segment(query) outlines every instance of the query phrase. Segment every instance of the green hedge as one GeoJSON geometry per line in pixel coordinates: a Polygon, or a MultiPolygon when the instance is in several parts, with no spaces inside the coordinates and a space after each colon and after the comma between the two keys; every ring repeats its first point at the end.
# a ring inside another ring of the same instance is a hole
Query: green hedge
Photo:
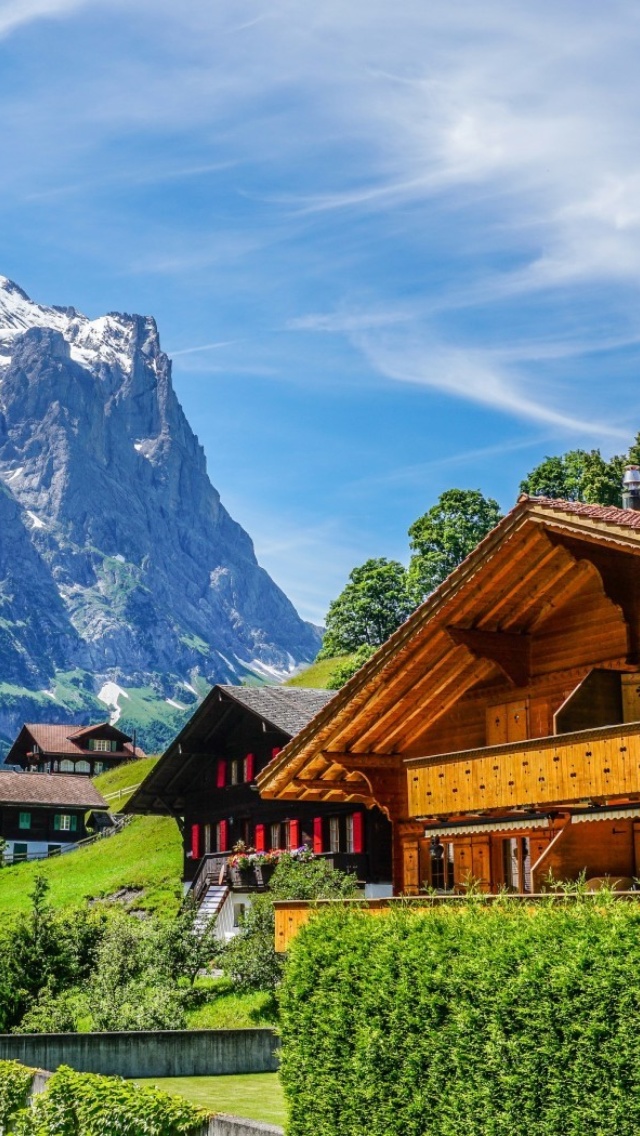
{"type": "Polygon", "coordinates": [[[290,1112],[289,1136],[525,1136],[637,1136],[640,1131],[640,905],[603,896],[524,907],[506,899],[488,907],[473,899],[461,908],[405,909],[379,917],[345,909],[320,913],[294,940],[281,994],[282,1078],[290,1112]]]}
{"type": "Polygon", "coordinates": [[[78,1073],[63,1066],[49,1079],[45,1091],[35,1097],[30,1107],[24,1107],[33,1076],[33,1070],[26,1069],[13,1062],[0,1062],[0,1108],[5,1109],[0,1115],[0,1132],[11,1131],[17,1136],[134,1136],[175,1136],[198,1132],[207,1120],[207,1114],[182,1098],[151,1088],[141,1088],[120,1078],[78,1073]],[[11,1118],[11,1127],[6,1127],[11,1118]]]}

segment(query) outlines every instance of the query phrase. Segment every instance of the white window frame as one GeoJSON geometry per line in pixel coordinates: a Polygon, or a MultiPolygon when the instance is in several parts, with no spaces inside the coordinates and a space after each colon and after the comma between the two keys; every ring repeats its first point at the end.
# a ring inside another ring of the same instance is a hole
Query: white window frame
{"type": "Polygon", "coordinates": [[[329,852],[340,853],[340,817],[334,816],[329,818],[329,852]]]}

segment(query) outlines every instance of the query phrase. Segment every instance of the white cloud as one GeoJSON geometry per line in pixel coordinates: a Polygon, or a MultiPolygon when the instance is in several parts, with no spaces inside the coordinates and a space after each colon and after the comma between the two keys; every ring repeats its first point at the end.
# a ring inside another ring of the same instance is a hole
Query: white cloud
{"type": "Polygon", "coordinates": [[[0,38],[9,35],[20,27],[41,19],[53,19],[66,17],[84,6],[89,0],[4,0],[0,5],[0,38]]]}

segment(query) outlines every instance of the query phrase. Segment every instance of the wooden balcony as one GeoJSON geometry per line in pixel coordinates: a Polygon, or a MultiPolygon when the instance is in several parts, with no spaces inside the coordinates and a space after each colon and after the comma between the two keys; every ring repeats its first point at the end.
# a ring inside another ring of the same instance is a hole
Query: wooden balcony
{"type": "Polygon", "coordinates": [[[572,803],[595,799],[623,799],[640,794],[640,721],[461,752],[407,760],[409,815],[416,818],[507,808],[572,803]]]}

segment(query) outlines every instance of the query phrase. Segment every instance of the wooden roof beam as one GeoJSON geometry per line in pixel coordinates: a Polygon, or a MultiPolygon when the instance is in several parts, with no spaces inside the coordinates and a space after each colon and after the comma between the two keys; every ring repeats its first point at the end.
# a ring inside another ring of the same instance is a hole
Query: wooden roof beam
{"type": "Polygon", "coordinates": [[[531,641],[529,635],[478,630],[449,626],[447,632],[455,644],[467,647],[475,657],[489,659],[499,667],[513,687],[522,687],[527,685],[530,675],[531,641]]]}
{"type": "Polygon", "coordinates": [[[460,700],[464,693],[478,682],[489,676],[494,665],[492,661],[484,659],[479,660],[474,658],[464,671],[453,676],[448,688],[439,694],[437,700],[417,707],[410,713],[405,715],[398,724],[397,728],[388,734],[385,740],[403,752],[423,735],[431,726],[460,700]],[[418,726],[409,728],[418,719],[418,726]]]}

